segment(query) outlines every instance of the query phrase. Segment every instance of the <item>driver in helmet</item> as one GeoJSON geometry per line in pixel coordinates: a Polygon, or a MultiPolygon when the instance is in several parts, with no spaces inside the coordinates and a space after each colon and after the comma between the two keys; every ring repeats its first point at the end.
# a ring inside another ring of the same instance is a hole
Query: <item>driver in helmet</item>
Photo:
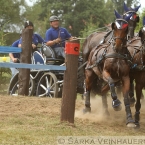
{"type": "Polygon", "coordinates": [[[45,37],[46,45],[51,47],[54,51],[56,55],[57,58],[65,58],[64,48],[65,46],[65,40],[69,40],[73,39],[73,38],[69,32],[68,33],[67,29],[59,26],[59,18],[56,16],[52,16],[49,18],[50,24],[51,27],[46,31],[45,37]]]}

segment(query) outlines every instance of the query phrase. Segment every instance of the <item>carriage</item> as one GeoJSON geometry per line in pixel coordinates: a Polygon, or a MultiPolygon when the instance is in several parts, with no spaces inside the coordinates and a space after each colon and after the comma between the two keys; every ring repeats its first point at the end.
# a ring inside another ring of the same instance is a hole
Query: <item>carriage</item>
{"type": "MultiPolygon", "coordinates": [[[[57,97],[61,97],[62,95],[63,80],[64,72],[63,70],[41,70],[31,69],[30,71],[29,90],[29,96],[48,97],[52,97],[50,98],[57,97]]],[[[38,64],[57,65],[61,66],[65,65],[64,60],[63,58],[56,58],[56,56],[52,48],[48,46],[47,47],[44,43],[40,48],[40,52],[36,51],[34,52],[31,58],[32,62],[32,64],[38,64]]],[[[18,73],[14,75],[10,82],[10,84],[8,90],[8,94],[13,96],[17,96],[18,94],[19,83],[18,82],[18,73]]],[[[82,75],[83,72],[82,67],[79,67],[78,72],[78,73],[77,92],[82,94],[84,89],[83,90],[84,79],[84,75],[82,75]]],[[[78,62],[78,66],[80,66],[82,65],[83,61],[82,62],[82,57],[80,54],[78,62]]]]}

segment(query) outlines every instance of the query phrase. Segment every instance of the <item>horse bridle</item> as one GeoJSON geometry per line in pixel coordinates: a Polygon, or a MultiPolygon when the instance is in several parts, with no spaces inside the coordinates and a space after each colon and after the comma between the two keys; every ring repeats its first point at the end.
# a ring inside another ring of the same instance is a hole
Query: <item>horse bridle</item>
{"type": "Polygon", "coordinates": [[[125,47],[126,45],[125,41],[126,43],[127,41],[127,36],[123,38],[119,37],[114,37],[114,35],[112,36],[113,44],[113,49],[116,43],[115,40],[118,39],[120,39],[122,42],[122,47],[125,47]]]}
{"type": "MultiPolygon", "coordinates": [[[[127,36],[123,38],[119,37],[114,37],[114,33],[113,34],[112,38],[115,42],[116,39],[120,39],[124,45],[124,42],[128,41],[127,40],[127,36]]],[[[122,19],[118,19],[115,21],[120,20],[118,21],[123,21],[128,24],[128,22],[126,20],[122,19]]],[[[117,29],[119,29],[118,27],[117,29]]],[[[121,27],[120,29],[122,29],[121,27]]],[[[114,30],[112,31],[114,32],[114,30]]]]}

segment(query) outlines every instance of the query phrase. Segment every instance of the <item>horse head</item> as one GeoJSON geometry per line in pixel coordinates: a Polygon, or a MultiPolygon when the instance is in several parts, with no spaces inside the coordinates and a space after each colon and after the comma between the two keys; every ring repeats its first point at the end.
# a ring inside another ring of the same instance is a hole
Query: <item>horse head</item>
{"type": "Polygon", "coordinates": [[[124,16],[127,16],[131,14],[133,15],[131,16],[129,22],[128,20],[129,28],[128,34],[129,38],[133,38],[134,36],[134,32],[136,25],[139,21],[139,17],[136,12],[138,11],[138,9],[142,6],[140,5],[134,8],[128,8],[126,4],[124,2],[124,12],[125,10],[124,16]]]}
{"type": "Polygon", "coordinates": [[[115,49],[121,49],[122,47],[122,46],[126,45],[127,38],[128,28],[128,22],[130,18],[132,15],[133,14],[131,14],[127,16],[125,15],[126,16],[121,16],[117,11],[113,11],[115,12],[116,19],[114,23],[112,23],[111,27],[112,25],[113,35],[114,45],[115,49]]]}
{"type": "Polygon", "coordinates": [[[143,46],[143,51],[145,55],[145,15],[143,18],[143,26],[139,31],[139,36],[141,39],[143,46]]]}

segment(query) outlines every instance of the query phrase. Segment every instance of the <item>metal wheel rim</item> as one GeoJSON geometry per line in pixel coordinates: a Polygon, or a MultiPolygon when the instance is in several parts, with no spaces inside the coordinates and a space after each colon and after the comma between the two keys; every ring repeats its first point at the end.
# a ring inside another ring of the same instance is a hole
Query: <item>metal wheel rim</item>
{"type": "Polygon", "coordinates": [[[38,97],[42,97],[46,96],[52,98],[57,97],[58,92],[58,88],[57,79],[55,75],[56,74],[54,74],[50,72],[46,73],[41,77],[37,87],[37,91],[36,94],[38,97]]]}

